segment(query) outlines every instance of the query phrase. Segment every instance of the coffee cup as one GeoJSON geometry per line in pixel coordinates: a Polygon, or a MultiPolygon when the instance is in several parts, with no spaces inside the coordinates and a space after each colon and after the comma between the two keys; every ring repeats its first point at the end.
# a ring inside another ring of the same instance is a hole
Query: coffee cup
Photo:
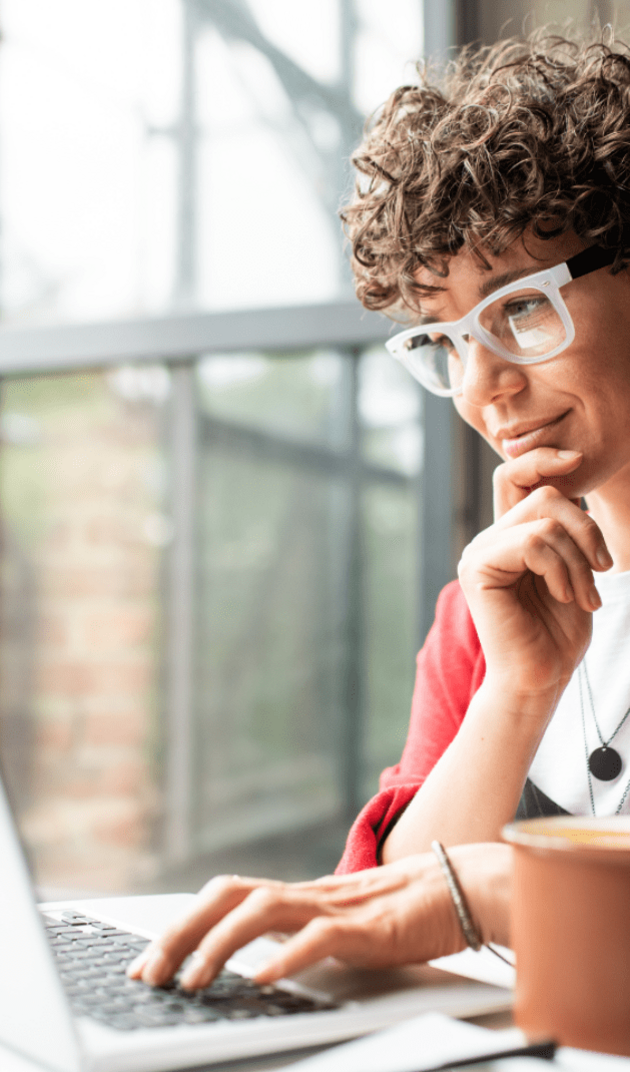
{"type": "Polygon", "coordinates": [[[630,818],[620,816],[601,819],[560,816],[515,822],[504,828],[503,837],[514,846],[514,875],[512,917],[512,944],[516,955],[517,973],[514,1015],[516,1023],[530,1039],[550,1038],[562,1045],[630,1056],[630,818]]]}

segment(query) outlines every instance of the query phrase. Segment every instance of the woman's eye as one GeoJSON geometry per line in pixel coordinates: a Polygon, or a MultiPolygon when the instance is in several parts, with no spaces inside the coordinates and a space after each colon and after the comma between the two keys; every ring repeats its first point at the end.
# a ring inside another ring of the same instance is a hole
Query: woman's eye
{"type": "Polygon", "coordinates": [[[546,297],[542,295],[532,295],[517,298],[507,302],[504,310],[506,314],[511,320],[517,317],[528,316],[541,312],[548,304],[546,297]]]}

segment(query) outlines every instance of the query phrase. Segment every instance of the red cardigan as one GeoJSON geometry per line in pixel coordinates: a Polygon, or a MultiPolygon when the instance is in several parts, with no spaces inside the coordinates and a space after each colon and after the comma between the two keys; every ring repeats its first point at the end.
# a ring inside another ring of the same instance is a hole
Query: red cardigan
{"type": "Polygon", "coordinates": [[[478,637],[458,581],[453,581],[443,589],[437,601],[435,621],[417,658],[417,670],[408,735],[400,763],[382,772],[379,792],[363,809],[352,826],[337,873],[348,873],[376,866],[378,848],[399,814],[409,803],[431,770],[457,733],[472,698],[482,682],[485,672],[485,662],[478,637]]]}

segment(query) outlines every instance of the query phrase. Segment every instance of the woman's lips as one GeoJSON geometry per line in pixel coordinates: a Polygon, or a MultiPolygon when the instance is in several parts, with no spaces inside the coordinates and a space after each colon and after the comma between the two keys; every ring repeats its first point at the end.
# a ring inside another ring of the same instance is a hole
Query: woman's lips
{"type": "Polygon", "coordinates": [[[503,438],[501,442],[504,453],[511,458],[516,458],[540,445],[551,446],[551,442],[545,442],[555,431],[562,420],[566,417],[568,413],[563,413],[558,417],[527,432],[513,438],[503,438]]]}

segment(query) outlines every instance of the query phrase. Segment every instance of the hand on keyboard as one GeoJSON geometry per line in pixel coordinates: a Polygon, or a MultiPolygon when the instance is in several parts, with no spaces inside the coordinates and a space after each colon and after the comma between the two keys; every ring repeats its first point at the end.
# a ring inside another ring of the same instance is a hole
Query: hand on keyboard
{"type": "Polygon", "coordinates": [[[57,964],[57,969],[75,1015],[93,1019],[116,1029],[125,1031],[141,1029],[291,1015],[315,1012],[333,1007],[330,1003],[282,990],[271,985],[263,986],[224,969],[208,988],[185,992],[174,980],[159,988],[151,988],[126,976],[126,968],[131,957],[148,945],[145,939],[75,911],[65,911],[59,919],[44,915],[44,924],[57,964]]]}
{"type": "MultiPolygon", "coordinates": [[[[128,969],[129,977],[162,986],[191,953],[193,959],[183,972],[179,983],[188,990],[208,986],[226,962],[237,950],[265,932],[278,931],[293,933],[271,960],[254,975],[257,982],[264,985],[301,970],[330,954],[354,966],[379,967],[421,962],[461,950],[465,944],[445,880],[433,853],[407,857],[385,866],[361,872],[293,884],[234,876],[217,876],[202,889],[192,910],[135,959],[128,969]]],[[[507,944],[511,849],[502,844],[460,846],[449,851],[484,939],[507,944]]]]}

